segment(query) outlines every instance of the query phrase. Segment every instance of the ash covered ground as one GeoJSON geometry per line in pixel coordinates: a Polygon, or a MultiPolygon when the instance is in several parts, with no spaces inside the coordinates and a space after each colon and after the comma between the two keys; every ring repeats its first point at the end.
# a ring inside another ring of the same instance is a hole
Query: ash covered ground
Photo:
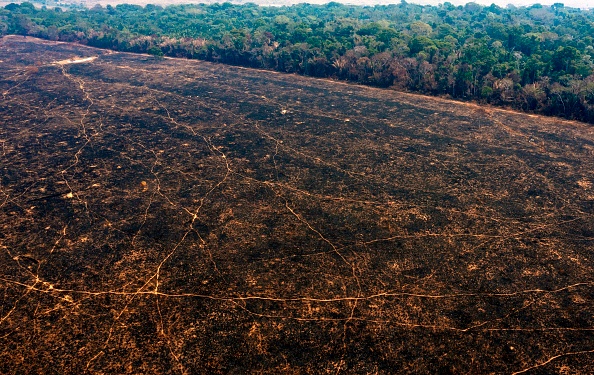
{"type": "Polygon", "coordinates": [[[431,98],[307,78],[185,60],[161,59],[20,37],[4,37],[0,43],[0,373],[118,373],[190,374],[195,373],[496,373],[594,373],[594,128],[588,125],[431,98]]]}

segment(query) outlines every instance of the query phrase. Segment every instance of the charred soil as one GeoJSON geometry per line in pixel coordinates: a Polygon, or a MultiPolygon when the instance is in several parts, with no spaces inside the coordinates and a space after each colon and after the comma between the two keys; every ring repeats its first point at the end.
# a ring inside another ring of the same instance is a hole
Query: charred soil
{"type": "Polygon", "coordinates": [[[594,373],[594,347],[594,128],[588,125],[364,87],[206,63],[109,52],[81,46],[6,36],[0,43],[0,373],[398,373],[594,373]]]}

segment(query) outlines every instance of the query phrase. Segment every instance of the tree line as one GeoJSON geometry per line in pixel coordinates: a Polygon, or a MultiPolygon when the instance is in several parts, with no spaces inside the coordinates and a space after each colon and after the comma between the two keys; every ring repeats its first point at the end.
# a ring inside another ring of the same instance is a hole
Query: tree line
{"type": "Polygon", "coordinates": [[[266,7],[253,4],[235,5],[228,3],[167,6],[148,5],[144,7],[126,4],[86,9],[35,8],[31,3],[11,4],[0,10],[0,35],[17,34],[78,43],[115,50],[190,58],[320,77],[327,77],[400,90],[477,101],[531,112],[564,117],[594,123],[594,11],[569,8],[560,3],[549,6],[514,7],[482,6],[475,3],[457,6],[447,2],[437,6],[424,6],[403,2],[393,5],[363,6],[345,5],[333,2],[323,5],[303,4],[279,7],[266,7]]]}

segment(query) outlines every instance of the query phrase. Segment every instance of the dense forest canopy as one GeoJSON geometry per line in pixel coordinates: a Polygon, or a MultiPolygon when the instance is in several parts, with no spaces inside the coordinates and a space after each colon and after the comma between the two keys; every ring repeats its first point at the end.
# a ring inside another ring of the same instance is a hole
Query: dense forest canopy
{"type": "Polygon", "coordinates": [[[253,4],[235,5],[228,3],[167,6],[148,5],[144,7],[126,4],[81,10],[37,9],[31,3],[11,4],[0,10],[0,34],[30,35],[47,39],[76,42],[109,49],[198,59],[321,77],[331,77],[371,85],[427,94],[474,100],[534,112],[565,117],[594,123],[594,10],[570,9],[559,3],[549,6],[512,7],[482,6],[475,3],[457,6],[447,2],[438,6],[422,6],[403,2],[395,5],[361,6],[345,5],[334,2],[323,5],[303,4],[279,7],[264,7],[253,4]]]}

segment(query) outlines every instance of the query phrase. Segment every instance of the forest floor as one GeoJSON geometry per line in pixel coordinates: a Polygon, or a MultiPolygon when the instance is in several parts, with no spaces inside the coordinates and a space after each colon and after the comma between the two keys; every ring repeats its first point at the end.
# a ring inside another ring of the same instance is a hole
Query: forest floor
{"type": "Polygon", "coordinates": [[[180,59],[162,59],[21,37],[0,38],[0,373],[154,373],[428,373],[507,374],[594,373],[594,127],[585,124],[329,81],[180,59]]]}

